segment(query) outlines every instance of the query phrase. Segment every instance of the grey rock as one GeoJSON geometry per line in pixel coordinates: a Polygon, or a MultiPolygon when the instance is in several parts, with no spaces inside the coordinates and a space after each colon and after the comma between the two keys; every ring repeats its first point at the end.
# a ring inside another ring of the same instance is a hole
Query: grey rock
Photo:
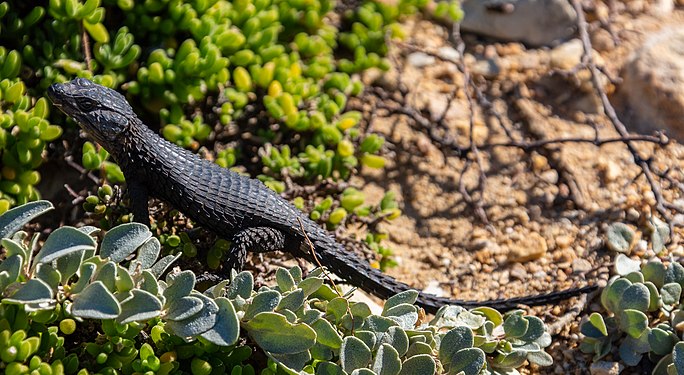
{"type": "Polygon", "coordinates": [[[570,38],[574,33],[577,15],[570,3],[566,0],[466,0],[462,5],[465,15],[461,25],[462,30],[471,32],[506,41],[517,41],[536,46],[549,45],[556,41],[570,38]]]}
{"type": "Polygon", "coordinates": [[[620,374],[623,370],[625,366],[618,362],[598,361],[593,363],[590,367],[590,371],[591,375],[616,375],[620,374]]]}
{"type": "Polygon", "coordinates": [[[651,133],[656,130],[665,129],[668,135],[684,142],[684,27],[678,26],[667,28],[648,38],[641,47],[630,56],[623,73],[623,83],[620,90],[625,95],[632,117],[628,123],[633,130],[651,133]]]}

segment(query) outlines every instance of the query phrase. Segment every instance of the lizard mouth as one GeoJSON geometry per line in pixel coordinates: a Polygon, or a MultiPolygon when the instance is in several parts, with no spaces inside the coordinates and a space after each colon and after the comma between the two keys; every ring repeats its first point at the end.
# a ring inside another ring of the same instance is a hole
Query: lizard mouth
{"type": "Polygon", "coordinates": [[[61,109],[64,107],[64,101],[65,93],[64,84],[56,83],[49,86],[47,90],[47,94],[53,105],[61,109]]]}

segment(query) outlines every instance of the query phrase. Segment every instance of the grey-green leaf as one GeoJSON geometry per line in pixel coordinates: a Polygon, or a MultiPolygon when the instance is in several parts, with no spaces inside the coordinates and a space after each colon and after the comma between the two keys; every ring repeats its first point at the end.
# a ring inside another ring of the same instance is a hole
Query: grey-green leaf
{"type": "Polygon", "coordinates": [[[296,289],[283,297],[280,301],[276,309],[277,311],[286,309],[294,312],[300,308],[303,304],[305,300],[305,296],[302,289],[296,289]]]}
{"type": "MultiPolygon", "coordinates": [[[[0,272],[7,271],[7,285],[12,282],[16,282],[19,277],[23,261],[23,257],[19,254],[14,254],[0,262],[0,272]]],[[[2,292],[0,289],[0,294],[2,292]]]]}
{"type": "Polygon", "coordinates": [[[630,253],[635,236],[634,231],[628,226],[622,223],[614,223],[608,227],[607,232],[607,239],[606,243],[608,248],[614,251],[622,253],[630,253]]]}
{"type": "Polygon", "coordinates": [[[302,289],[306,297],[307,297],[315,292],[320,288],[323,283],[323,279],[316,277],[309,277],[298,283],[298,287],[302,289]]]}
{"type": "Polygon", "coordinates": [[[403,304],[413,305],[416,301],[419,294],[416,290],[406,290],[395,295],[391,297],[386,301],[384,306],[382,315],[387,316],[385,313],[390,309],[396,306],[403,304]]]}
{"type": "Polygon", "coordinates": [[[396,326],[392,326],[385,332],[378,334],[378,342],[382,343],[386,343],[390,345],[397,350],[397,351],[401,357],[408,351],[409,341],[408,337],[405,331],[400,327],[396,326]]]}
{"type": "Polygon", "coordinates": [[[231,302],[227,299],[223,297],[219,297],[215,301],[219,309],[216,322],[212,328],[201,335],[203,338],[219,346],[229,346],[235,344],[239,336],[239,322],[234,308],[231,302]]]}
{"type": "Polygon", "coordinates": [[[634,284],[626,288],[621,297],[620,302],[618,305],[619,310],[631,309],[640,311],[645,312],[648,310],[650,302],[650,293],[648,288],[643,284],[634,284]]]}
{"type": "Polygon", "coordinates": [[[654,252],[659,253],[665,248],[665,244],[669,241],[670,235],[670,229],[669,225],[661,221],[657,217],[653,216],[649,221],[651,225],[652,229],[651,236],[651,242],[654,252]]]}
{"type": "Polygon", "coordinates": [[[174,263],[183,253],[179,253],[175,255],[168,255],[164,257],[154,264],[150,270],[150,272],[156,277],[154,278],[159,278],[167,269],[170,265],[174,263]]]}
{"type": "Polygon", "coordinates": [[[388,317],[393,320],[397,322],[402,328],[406,329],[410,329],[414,328],[418,319],[418,314],[417,309],[414,305],[406,304],[400,304],[392,307],[388,309],[383,312],[383,316],[388,317]]]}
{"type": "Polygon", "coordinates": [[[163,294],[166,299],[170,301],[190,295],[194,288],[196,280],[194,273],[188,269],[177,274],[169,274],[167,277],[167,283],[170,285],[164,290],[163,294]]]}
{"type": "Polygon", "coordinates": [[[401,372],[400,370],[400,375],[415,375],[436,374],[436,365],[434,359],[430,355],[426,354],[419,354],[412,357],[403,362],[401,372]]]}
{"type": "Polygon", "coordinates": [[[356,369],[365,368],[370,363],[372,354],[370,349],[359,339],[353,336],[346,336],[343,341],[340,350],[340,360],[343,370],[349,373],[356,369]]]}
{"type": "Polygon", "coordinates": [[[379,375],[398,375],[401,369],[401,362],[399,358],[399,353],[390,344],[384,343],[379,347],[372,365],[372,370],[379,375]]]}
{"type": "Polygon", "coordinates": [[[294,278],[292,276],[289,271],[284,268],[278,268],[276,271],[276,280],[278,287],[282,292],[286,292],[290,291],[294,288],[295,284],[294,278]]]}
{"type": "Polygon", "coordinates": [[[130,290],[134,297],[121,304],[121,312],[116,320],[121,324],[125,324],[136,321],[143,322],[158,316],[160,315],[162,307],[161,301],[155,296],[143,290],[137,289],[130,290]]]}
{"type": "Polygon", "coordinates": [[[140,262],[142,269],[147,269],[153,266],[158,259],[161,248],[160,242],[157,238],[153,237],[147,240],[139,247],[138,252],[136,259],[140,262]]]}
{"type": "Polygon", "coordinates": [[[145,225],[138,223],[126,223],[115,227],[108,231],[104,237],[101,244],[100,255],[105,258],[109,257],[113,262],[118,263],[122,261],[131,254],[147,240],[153,235],[145,225]]]}
{"type": "Polygon", "coordinates": [[[34,304],[50,302],[53,298],[52,290],[48,284],[39,279],[31,279],[16,290],[16,292],[10,296],[2,299],[2,303],[19,304],[34,304]]]}
{"type": "Polygon", "coordinates": [[[648,319],[646,315],[642,312],[638,310],[628,309],[621,312],[619,322],[620,328],[631,336],[635,338],[639,337],[648,327],[648,319]]]}
{"type": "Polygon", "coordinates": [[[544,324],[542,320],[534,316],[525,316],[524,319],[528,321],[528,328],[524,335],[518,339],[528,342],[532,342],[536,340],[542,336],[545,331],[544,324]]]}
{"type": "Polygon", "coordinates": [[[315,344],[316,334],[313,329],[304,324],[292,324],[281,314],[270,312],[263,312],[256,315],[244,325],[249,334],[262,349],[275,354],[293,354],[302,352],[308,350],[315,344]]]}
{"type": "Polygon", "coordinates": [[[652,328],[648,334],[648,340],[651,351],[658,355],[666,355],[671,353],[674,345],[675,345],[677,338],[675,335],[662,329],[658,328],[652,328]]]}
{"type": "Polygon", "coordinates": [[[260,291],[254,298],[251,305],[247,309],[244,316],[244,319],[250,319],[260,313],[273,311],[276,307],[280,301],[281,297],[280,293],[276,291],[272,290],[260,291]]]}
{"type": "Polygon", "coordinates": [[[96,319],[114,319],[120,314],[121,310],[119,304],[114,296],[105,286],[101,281],[95,281],[89,285],[79,294],[73,297],[72,314],[78,317],[96,319]]]}
{"type": "Polygon", "coordinates": [[[76,252],[94,249],[96,244],[92,237],[72,227],[60,227],[51,233],[34,259],[34,263],[49,263],[63,256],[76,252]]]}
{"type": "Polygon", "coordinates": [[[664,285],[661,289],[661,293],[660,293],[663,303],[667,305],[671,305],[678,304],[681,297],[682,289],[681,285],[677,283],[669,283],[664,285]]]}
{"type": "Polygon", "coordinates": [[[170,320],[182,320],[187,319],[200,312],[203,307],[203,303],[202,299],[188,295],[180,298],[168,300],[168,305],[167,309],[168,311],[165,317],[170,320]]]}
{"type": "Polygon", "coordinates": [[[456,327],[447,332],[442,339],[439,350],[439,358],[444,364],[448,364],[455,358],[455,354],[459,351],[473,346],[474,340],[474,336],[470,328],[462,326],[456,327]]]}
{"type": "Polygon", "coordinates": [[[666,269],[663,263],[659,261],[650,261],[642,266],[641,272],[644,276],[644,279],[653,283],[657,288],[661,288],[664,284],[666,269]]]}
{"type": "Polygon", "coordinates": [[[54,291],[56,291],[61,279],[61,274],[49,264],[39,264],[36,270],[34,277],[43,281],[54,291]]]}
{"type": "Polygon", "coordinates": [[[7,211],[0,216],[0,238],[9,238],[22,227],[36,217],[54,208],[52,204],[48,201],[42,200],[40,201],[30,202],[7,211]]]}
{"type": "Polygon", "coordinates": [[[219,308],[213,300],[199,293],[194,293],[191,295],[202,300],[203,304],[202,310],[188,319],[177,321],[168,320],[167,325],[173,332],[175,334],[181,337],[193,337],[201,334],[212,328],[217,323],[217,315],[219,308]]]}
{"type": "Polygon", "coordinates": [[[553,357],[542,350],[538,351],[528,352],[527,359],[532,363],[536,364],[540,366],[551,366],[553,363],[553,357]]]}
{"type": "Polygon", "coordinates": [[[79,277],[78,281],[71,287],[71,293],[76,294],[80,293],[85,287],[89,285],[91,279],[95,272],[97,267],[95,264],[88,262],[82,264],[79,268],[79,274],[78,272],[79,277]]]}
{"type": "Polygon", "coordinates": [[[334,327],[327,320],[323,319],[317,319],[311,326],[315,331],[317,335],[316,339],[319,343],[334,349],[340,348],[342,342],[342,338],[334,327]]]}
{"type": "Polygon", "coordinates": [[[289,354],[277,354],[269,353],[271,358],[272,358],[278,363],[283,366],[288,370],[287,373],[294,375],[301,374],[303,369],[307,362],[311,361],[311,353],[307,350],[299,353],[289,354]]]}
{"type": "Polygon", "coordinates": [[[684,375],[684,342],[678,342],[674,347],[672,353],[672,358],[674,366],[676,370],[676,375],[684,375]]]}
{"type": "Polygon", "coordinates": [[[245,299],[249,298],[254,288],[254,281],[253,277],[251,273],[247,271],[239,272],[228,287],[227,296],[230,300],[239,296],[245,299]]]}
{"type": "Polygon", "coordinates": [[[480,348],[467,348],[459,351],[454,355],[450,362],[449,369],[449,374],[457,374],[463,371],[467,375],[478,375],[485,365],[486,361],[485,353],[480,348]]]}
{"type": "Polygon", "coordinates": [[[316,370],[316,375],[346,375],[347,373],[343,371],[341,367],[334,363],[330,362],[322,362],[317,365],[316,370]]]}

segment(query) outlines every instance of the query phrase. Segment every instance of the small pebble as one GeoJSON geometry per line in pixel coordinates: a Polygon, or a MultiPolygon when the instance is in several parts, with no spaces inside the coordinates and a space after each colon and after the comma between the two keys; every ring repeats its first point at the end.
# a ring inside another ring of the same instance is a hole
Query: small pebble
{"type": "Polygon", "coordinates": [[[578,259],[573,260],[572,265],[573,273],[577,274],[586,272],[591,271],[592,267],[591,263],[587,260],[582,258],[578,258],[578,259]]]}
{"type": "Polygon", "coordinates": [[[433,56],[426,54],[422,52],[415,52],[410,54],[407,58],[407,62],[411,65],[415,67],[420,68],[434,64],[436,60],[433,56]]]}
{"type": "Polygon", "coordinates": [[[591,364],[590,371],[591,375],[616,375],[620,374],[623,370],[624,366],[618,362],[598,361],[591,364]]]}

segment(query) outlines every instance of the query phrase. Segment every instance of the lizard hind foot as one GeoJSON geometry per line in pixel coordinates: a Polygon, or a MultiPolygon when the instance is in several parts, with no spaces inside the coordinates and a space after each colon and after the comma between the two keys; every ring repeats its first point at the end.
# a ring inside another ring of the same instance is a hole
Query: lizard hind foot
{"type": "Polygon", "coordinates": [[[284,233],[280,230],[269,227],[251,227],[240,231],[233,236],[228,258],[223,267],[224,273],[230,273],[231,268],[239,272],[243,269],[247,252],[250,251],[260,253],[283,250],[285,248],[286,238],[284,233]]]}

